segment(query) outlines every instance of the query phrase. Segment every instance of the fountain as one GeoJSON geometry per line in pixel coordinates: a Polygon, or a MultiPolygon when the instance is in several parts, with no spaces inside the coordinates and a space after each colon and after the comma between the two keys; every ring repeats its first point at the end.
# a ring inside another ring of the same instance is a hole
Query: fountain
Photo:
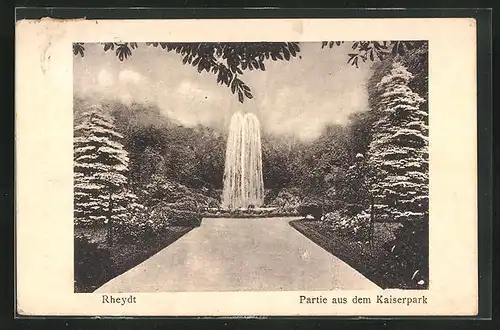
{"type": "Polygon", "coordinates": [[[231,119],[227,144],[223,186],[222,207],[229,209],[246,209],[252,206],[257,207],[262,206],[264,199],[264,190],[262,170],[262,158],[261,147],[260,126],[259,121],[255,114],[251,113],[242,114],[240,111],[233,115],[231,119]]]}

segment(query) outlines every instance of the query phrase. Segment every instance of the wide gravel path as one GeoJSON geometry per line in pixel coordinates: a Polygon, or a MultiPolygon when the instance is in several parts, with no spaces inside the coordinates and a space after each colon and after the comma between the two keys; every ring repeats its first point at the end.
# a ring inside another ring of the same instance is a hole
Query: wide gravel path
{"type": "Polygon", "coordinates": [[[194,229],[178,240],[140,264],[103,285],[95,292],[167,292],[190,291],[257,291],[332,290],[336,289],[351,290],[378,289],[377,286],[341,260],[327,252],[290,226],[288,222],[298,218],[216,219],[207,218],[203,220],[201,226],[194,229]]]}

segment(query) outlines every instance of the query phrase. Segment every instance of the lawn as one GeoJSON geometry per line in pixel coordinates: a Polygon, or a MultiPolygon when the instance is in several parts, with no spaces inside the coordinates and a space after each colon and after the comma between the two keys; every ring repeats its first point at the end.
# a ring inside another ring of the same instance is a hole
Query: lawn
{"type": "Polygon", "coordinates": [[[383,244],[391,239],[390,231],[381,224],[376,224],[380,227],[375,231],[375,235],[373,243],[354,241],[338,235],[324,227],[321,221],[304,219],[291,221],[290,225],[327,251],[342,260],[379,286],[384,289],[392,288],[407,289],[418,289],[415,286],[415,281],[411,281],[408,277],[403,275],[405,273],[401,265],[394,261],[389,251],[383,248],[383,244]]]}
{"type": "Polygon", "coordinates": [[[90,238],[88,242],[78,243],[75,247],[75,292],[92,292],[108,281],[134,267],[171,244],[195,227],[171,226],[162,234],[161,239],[153,239],[136,241],[120,242],[114,242],[110,247],[106,242],[106,230],[103,228],[79,228],[75,230],[75,235],[81,236],[84,235],[90,238]]]}

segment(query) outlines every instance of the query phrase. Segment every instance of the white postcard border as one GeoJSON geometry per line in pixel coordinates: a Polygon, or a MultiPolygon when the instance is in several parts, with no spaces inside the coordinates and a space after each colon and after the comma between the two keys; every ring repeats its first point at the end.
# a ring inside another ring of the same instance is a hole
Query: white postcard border
{"type": "Polygon", "coordinates": [[[476,94],[476,21],[468,18],[431,18],[427,19],[307,19],[171,20],[66,20],[18,21],[16,28],[16,198],[17,309],[21,315],[104,315],[153,316],[205,315],[212,316],[251,315],[389,315],[475,315],[477,311],[478,280],[477,269],[476,94]],[[152,41],[186,42],[193,41],[319,41],[324,40],[429,40],[430,219],[430,289],[423,291],[392,290],[378,291],[283,292],[221,292],[147,293],[135,294],[137,303],[122,305],[103,304],[100,294],[73,294],[73,91],[72,42],[125,41],[143,42],[152,41]],[[406,297],[426,296],[428,303],[408,306],[396,304],[304,304],[299,303],[299,295],[332,297],[345,296],[350,300],[355,296],[372,297],[372,303],[378,294],[406,297]]]}

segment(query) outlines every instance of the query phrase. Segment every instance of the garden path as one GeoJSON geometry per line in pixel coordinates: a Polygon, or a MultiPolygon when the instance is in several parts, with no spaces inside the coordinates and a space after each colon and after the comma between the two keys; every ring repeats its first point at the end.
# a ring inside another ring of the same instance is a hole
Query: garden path
{"type": "Polygon", "coordinates": [[[379,289],[376,285],[345,263],[317,245],[290,226],[288,222],[298,218],[216,219],[208,218],[203,220],[201,226],[192,230],[186,235],[140,264],[106,283],[95,292],[168,292],[191,291],[257,291],[332,290],[337,289],[352,290],[379,289]]]}

